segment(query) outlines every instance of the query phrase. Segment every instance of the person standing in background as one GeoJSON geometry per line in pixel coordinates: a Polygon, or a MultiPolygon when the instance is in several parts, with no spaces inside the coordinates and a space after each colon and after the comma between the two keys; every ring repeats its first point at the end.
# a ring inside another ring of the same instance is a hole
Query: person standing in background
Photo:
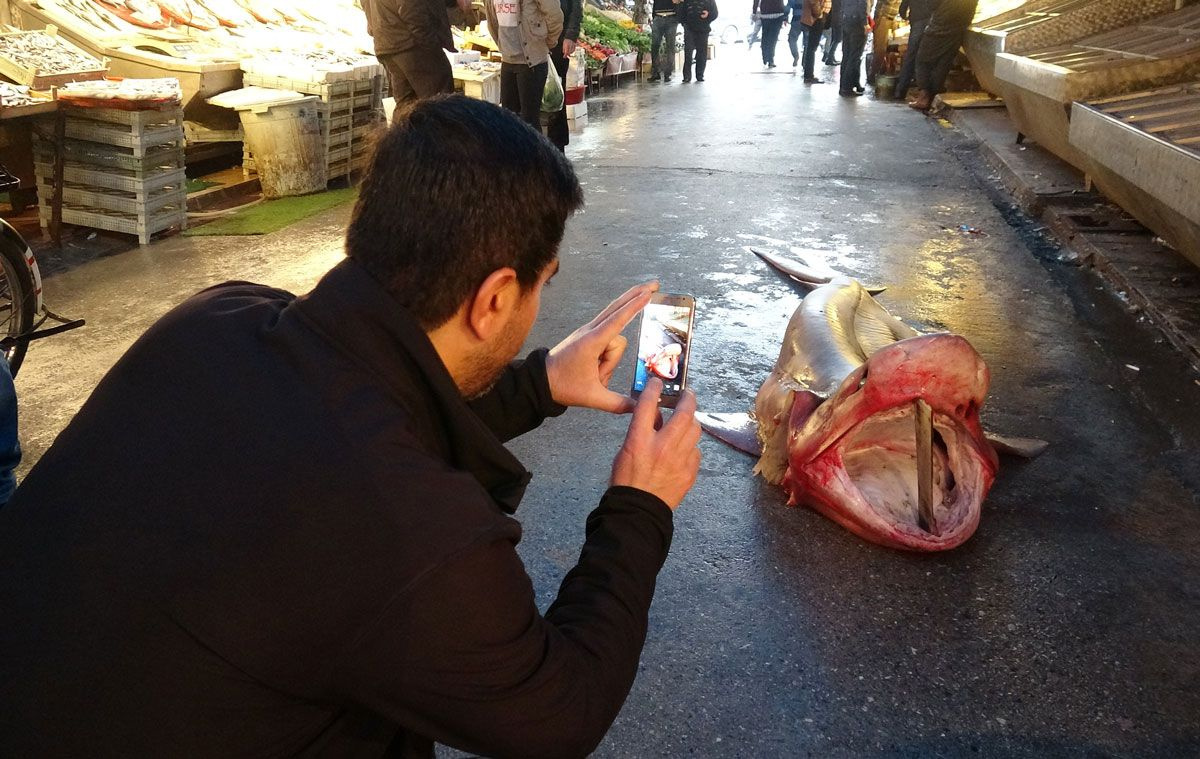
{"type": "MultiPolygon", "coordinates": [[[[560,0],[560,5],[563,15],[563,31],[557,44],[550,49],[550,59],[561,81],[565,92],[567,88],[566,77],[570,62],[570,57],[576,47],[580,29],[582,13],[582,0],[560,0]]],[[[565,107],[550,114],[547,129],[547,136],[554,145],[564,152],[569,140],[569,126],[565,107]]]]}
{"type": "Polygon", "coordinates": [[[929,111],[934,97],[944,90],[946,80],[967,31],[975,15],[978,0],[941,0],[932,14],[922,40],[916,64],[916,76],[920,94],[909,106],[920,111],[929,111]]]}
{"type": "Polygon", "coordinates": [[[900,16],[909,23],[910,31],[906,50],[896,84],[895,95],[896,99],[904,100],[914,80],[917,60],[922,40],[936,5],[936,0],[902,0],[899,9],[900,16]]]}
{"type": "Polygon", "coordinates": [[[836,57],[836,52],[842,41],[841,24],[841,0],[832,0],[826,24],[823,60],[823,64],[827,66],[837,66],[839,62],[836,57]]]}
{"type": "Polygon", "coordinates": [[[854,97],[862,95],[865,91],[861,83],[862,56],[865,49],[869,27],[867,7],[867,0],[842,0],[841,13],[843,56],[841,64],[839,94],[846,97],[854,97]]]}
{"type": "Polygon", "coordinates": [[[654,82],[661,81],[670,82],[674,69],[676,37],[678,33],[679,19],[677,7],[682,0],[653,0],[652,39],[651,45],[652,67],[649,81],[654,82]]]}
{"type": "Polygon", "coordinates": [[[775,52],[780,32],[786,16],[784,0],[753,0],[753,14],[762,20],[762,36],[760,45],[764,67],[769,68],[775,68],[775,52]]]}
{"type": "Polygon", "coordinates": [[[791,25],[788,40],[793,59],[792,65],[795,69],[800,59],[797,41],[803,34],[803,70],[804,82],[810,84],[823,83],[823,80],[816,78],[814,69],[816,52],[826,19],[830,11],[831,0],[789,0],[788,7],[792,10],[791,25]]]}
{"type": "Polygon", "coordinates": [[[453,93],[454,81],[450,63],[443,51],[454,51],[454,46],[447,9],[456,6],[465,13],[470,8],[470,0],[362,0],[362,5],[377,58],[387,73],[391,95],[399,105],[441,93],[453,93]]]}
{"type": "Polygon", "coordinates": [[[686,84],[692,80],[692,65],[694,56],[696,82],[703,82],[708,56],[708,43],[712,22],[719,16],[715,0],[683,0],[680,7],[681,20],[684,27],[684,58],[682,80],[686,84]]]}
{"type": "Polygon", "coordinates": [[[549,66],[550,48],[557,45],[563,32],[563,12],[557,0],[487,0],[486,7],[489,29],[502,54],[501,79],[501,103],[504,108],[515,112],[540,133],[541,129],[541,104],[549,66]]]}

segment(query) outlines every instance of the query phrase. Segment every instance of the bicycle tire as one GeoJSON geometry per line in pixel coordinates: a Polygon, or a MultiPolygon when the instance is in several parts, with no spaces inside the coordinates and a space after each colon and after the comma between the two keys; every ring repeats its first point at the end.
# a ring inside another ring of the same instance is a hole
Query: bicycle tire
{"type": "MultiPolygon", "coordinates": [[[[32,331],[35,317],[36,302],[35,281],[26,259],[28,248],[23,239],[6,223],[0,221],[0,338],[20,336],[32,331]]],[[[28,341],[16,340],[3,353],[8,362],[11,375],[16,376],[28,349],[28,341]]]]}

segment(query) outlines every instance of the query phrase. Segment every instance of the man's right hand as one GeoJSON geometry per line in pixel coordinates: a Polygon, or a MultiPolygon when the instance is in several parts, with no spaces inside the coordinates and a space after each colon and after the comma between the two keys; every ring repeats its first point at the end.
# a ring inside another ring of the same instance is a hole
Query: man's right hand
{"type": "Polygon", "coordinates": [[[677,508],[696,480],[700,462],[700,453],[697,446],[701,435],[701,428],[694,416],[697,404],[694,392],[685,389],[672,416],[660,430],[658,405],[663,383],[655,377],[648,382],[637,403],[626,438],[613,463],[611,485],[635,487],[655,495],[673,510],[677,508]]]}

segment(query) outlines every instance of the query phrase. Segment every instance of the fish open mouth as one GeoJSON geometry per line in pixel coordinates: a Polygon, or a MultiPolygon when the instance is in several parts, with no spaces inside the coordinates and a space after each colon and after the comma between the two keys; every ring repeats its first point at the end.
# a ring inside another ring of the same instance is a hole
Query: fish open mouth
{"type": "Polygon", "coordinates": [[[844,471],[845,501],[854,501],[869,509],[899,535],[924,543],[940,545],[965,532],[964,539],[977,528],[980,512],[978,508],[988,487],[987,467],[978,455],[969,431],[953,417],[942,414],[932,414],[930,450],[930,493],[928,509],[921,509],[918,415],[915,403],[875,413],[856,426],[824,455],[839,457],[844,471]]]}
{"type": "Polygon", "coordinates": [[[994,478],[998,463],[979,426],[978,412],[987,388],[988,374],[980,358],[966,341],[949,334],[906,339],[882,350],[843,382],[837,393],[805,419],[792,421],[788,446],[788,469],[783,481],[795,502],[805,502],[867,540],[894,547],[915,550],[944,550],[960,544],[972,535],[979,523],[981,505],[994,478]]]}

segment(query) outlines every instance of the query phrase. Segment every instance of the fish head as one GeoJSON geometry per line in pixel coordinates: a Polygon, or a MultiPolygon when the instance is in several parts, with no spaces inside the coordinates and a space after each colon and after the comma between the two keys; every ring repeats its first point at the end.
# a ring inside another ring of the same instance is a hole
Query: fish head
{"type": "Polygon", "coordinates": [[[986,441],[978,417],[987,391],[990,371],[966,339],[952,334],[931,334],[900,340],[875,352],[862,366],[850,373],[831,397],[807,413],[794,413],[789,421],[787,449],[788,461],[783,483],[793,504],[804,502],[869,541],[896,548],[929,551],[951,549],[968,539],[978,526],[982,504],[999,468],[995,452],[986,441]],[[932,410],[933,525],[924,524],[919,512],[917,401],[924,401],[932,410]]]}

